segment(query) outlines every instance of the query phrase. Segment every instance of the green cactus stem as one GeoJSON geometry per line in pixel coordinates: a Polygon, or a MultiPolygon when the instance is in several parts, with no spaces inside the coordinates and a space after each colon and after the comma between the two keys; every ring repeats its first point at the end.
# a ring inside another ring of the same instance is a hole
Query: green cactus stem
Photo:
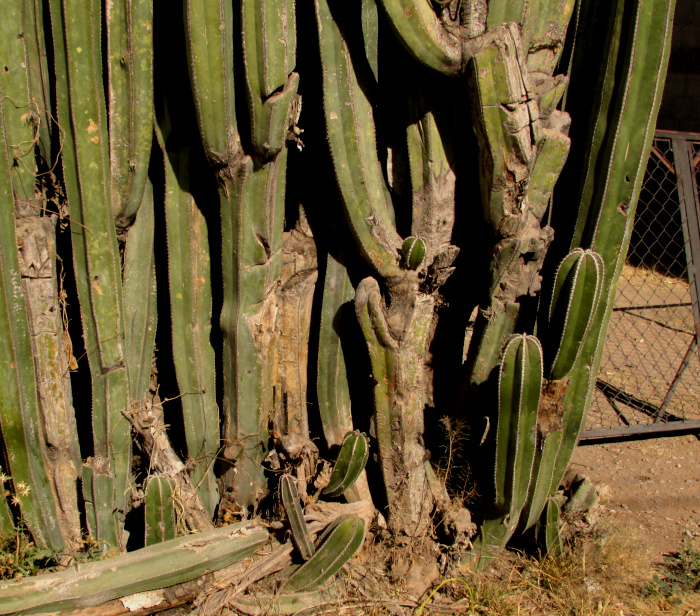
{"type": "Polygon", "coordinates": [[[51,137],[55,128],[55,124],[51,114],[51,104],[50,79],[47,61],[47,54],[44,36],[44,3],[38,0],[27,0],[20,3],[22,15],[22,28],[25,51],[30,105],[29,120],[35,132],[41,157],[50,166],[52,165],[51,148],[51,137]]]}
{"type": "Polygon", "coordinates": [[[274,325],[275,300],[273,289],[280,276],[285,186],[286,150],[284,146],[293,115],[298,77],[291,72],[295,44],[293,4],[278,0],[261,3],[246,1],[240,4],[246,81],[255,162],[243,152],[234,110],[232,6],[224,2],[214,5],[191,0],[186,3],[186,26],[191,82],[205,151],[217,175],[221,205],[223,294],[223,304],[220,322],[224,340],[223,375],[224,456],[229,462],[224,479],[224,498],[237,507],[254,508],[266,490],[262,464],[268,450],[268,426],[273,407],[276,335],[274,325]],[[219,40],[222,44],[212,46],[211,40],[219,40]]]}
{"type": "Polygon", "coordinates": [[[81,465],[67,364],[63,343],[63,327],[59,308],[55,229],[56,217],[48,215],[45,199],[37,189],[36,156],[38,145],[43,156],[50,160],[46,122],[45,57],[41,50],[41,42],[37,37],[37,15],[41,15],[41,9],[32,2],[24,2],[8,8],[2,27],[1,55],[7,59],[1,80],[4,106],[3,115],[8,145],[12,159],[11,174],[14,197],[5,206],[15,211],[15,232],[19,271],[34,364],[38,409],[41,419],[36,443],[46,466],[56,504],[57,522],[68,550],[79,548],[81,535],[77,496],[77,476],[81,465]]]}
{"type": "Polygon", "coordinates": [[[548,499],[546,505],[536,528],[537,541],[543,554],[546,554],[554,558],[560,558],[564,553],[564,548],[561,536],[562,524],[562,508],[567,499],[561,494],[557,494],[548,499]]]}
{"type": "MultiPolygon", "coordinates": [[[[19,271],[14,213],[18,194],[13,185],[13,157],[4,145],[0,150],[0,333],[9,346],[0,361],[0,419],[6,456],[10,466],[7,470],[12,477],[15,497],[19,502],[22,515],[37,545],[63,549],[65,542],[58,524],[59,515],[46,468],[41,440],[43,428],[39,412],[34,365],[29,327],[19,271]]],[[[9,143],[5,126],[12,123],[5,110],[10,101],[4,98],[4,79],[0,84],[0,134],[4,144],[9,143]]],[[[11,11],[2,21],[4,28],[11,20],[11,11]]]]}
{"type": "Polygon", "coordinates": [[[190,535],[155,545],[109,559],[73,567],[59,573],[49,574],[17,581],[0,582],[0,614],[5,615],[18,613],[31,614],[77,609],[97,605],[119,597],[182,583],[231,565],[251,555],[268,541],[268,533],[261,527],[249,522],[242,522],[208,532],[190,535]]]}
{"type": "MultiPolygon", "coordinates": [[[[602,355],[604,336],[611,315],[616,286],[623,265],[632,228],[633,219],[655,126],[668,60],[674,3],[657,0],[640,0],[630,5],[621,2],[609,7],[582,5],[572,71],[578,80],[567,100],[567,106],[575,120],[580,117],[581,143],[586,144],[577,154],[573,164],[586,171],[574,198],[579,205],[571,248],[586,247],[601,255],[605,270],[598,307],[577,360],[570,373],[571,382],[563,402],[563,439],[555,465],[552,491],[556,490],[563,476],[584,425],[602,355]],[[601,18],[601,11],[606,14],[602,21],[610,25],[604,39],[607,63],[591,64],[591,59],[602,52],[589,38],[591,30],[601,18]],[[604,170],[594,176],[594,170],[604,170]]],[[[565,212],[559,225],[565,228],[565,212]]]]}
{"type": "Polygon", "coordinates": [[[296,479],[290,475],[286,474],[280,478],[280,493],[290,526],[292,539],[300,554],[303,560],[308,561],[315,552],[315,548],[309,535],[304,518],[300,502],[296,479]]]}
{"type": "Polygon", "coordinates": [[[107,63],[109,112],[109,136],[111,193],[115,222],[120,230],[128,226],[140,206],[147,179],[153,131],[153,0],[115,0],[105,4],[105,18],[108,59],[107,63]]]}
{"type": "MultiPolygon", "coordinates": [[[[328,253],[326,263],[319,337],[319,351],[324,360],[318,362],[317,392],[323,432],[329,448],[341,447],[346,434],[353,431],[350,392],[343,348],[343,335],[355,324],[349,322],[346,308],[354,297],[354,289],[344,265],[328,253]]],[[[372,501],[364,470],[355,483],[346,490],[345,495],[349,502],[361,500],[372,501]]]]}
{"type": "Polygon", "coordinates": [[[426,245],[423,239],[410,236],[402,243],[401,251],[403,262],[408,269],[415,270],[419,269],[425,260],[426,249],[426,245]]]}
{"type": "Polygon", "coordinates": [[[331,474],[330,481],[323,491],[324,495],[332,497],[342,494],[356,481],[364,469],[369,456],[369,441],[366,436],[358,431],[354,431],[346,434],[331,474]]]}
{"type": "Polygon", "coordinates": [[[131,406],[145,404],[149,391],[157,322],[157,309],[156,278],[154,244],[154,217],[153,186],[147,182],[137,216],[129,230],[129,238],[124,253],[124,286],[125,340],[127,352],[127,364],[129,368],[129,397],[131,406]]]}
{"type": "Polygon", "coordinates": [[[568,374],[579,356],[582,344],[586,337],[597,309],[604,275],[604,264],[601,257],[595,252],[576,249],[563,260],[557,271],[550,309],[550,319],[548,336],[552,342],[550,365],[550,379],[560,380],[568,374]]]}
{"type": "Polygon", "coordinates": [[[165,167],[165,210],[172,334],[173,358],[182,408],[188,456],[194,463],[191,472],[191,478],[211,519],[220,498],[214,468],[219,447],[219,415],[216,401],[215,364],[215,353],[210,341],[211,329],[211,269],[207,225],[205,218],[189,190],[189,150],[168,149],[165,135],[161,135],[165,167]]]}
{"type": "Polygon", "coordinates": [[[339,24],[340,16],[333,15],[326,0],[315,0],[322,62],[324,67],[323,92],[327,131],[337,179],[342,194],[345,211],[358,246],[366,261],[385,279],[404,279],[404,273],[399,264],[399,253],[402,242],[393,225],[393,208],[378,158],[371,104],[357,80],[349,51],[339,24]]]}
{"type": "Polygon", "coordinates": [[[175,509],[176,485],[172,479],[163,475],[151,475],[146,482],[144,502],[145,530],[145,545],[150,546],[176,538],[177,513],[175,509]]]}
{"type": "Polygon", "coordinates": [[[533,336],[519,335],[513,337],[505,348],[500,368],[498,392],[498,416],[496,430],[494,499],[487,512],[474,547],[474,553],[467,557],[467,561],[492,557],[503,548],[514,532],[527,498],[532,475],[535,456],[537,411],[540,403],[543,369],[542,351],[539,341],[533,336]]]}
{"type": "Polygon", "coordinates": [[[363,519],[352,516],[341,516],[331,523],[318,542],[318,546],[311,558],[294,571],[288,579],[284,587],[286,592],[298,592],[318,587],[340,570],[359,549],[364,541],[365,523],[363,519]]]}

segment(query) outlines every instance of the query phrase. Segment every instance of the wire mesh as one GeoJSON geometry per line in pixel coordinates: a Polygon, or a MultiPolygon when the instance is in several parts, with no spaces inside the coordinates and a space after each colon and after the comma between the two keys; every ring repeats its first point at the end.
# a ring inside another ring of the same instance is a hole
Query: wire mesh
{"type": "MultiPolygon", "coordinates": [[[[675,420],[690,421],[700,419],[700,362],[696,344],[693,305],[686,254],[687,239],[684,234],[673,143],[671,137],[656,135],[640,195],[629,251],[619,283],[616,300],[608,330],[597,386],[588,415],[587,431],[628,427],[632,433],[636,426],[663,426],[664,422],[675,420]]],[[[687,140],[696,179],[700,180],[700,140],[687,140]]]]}

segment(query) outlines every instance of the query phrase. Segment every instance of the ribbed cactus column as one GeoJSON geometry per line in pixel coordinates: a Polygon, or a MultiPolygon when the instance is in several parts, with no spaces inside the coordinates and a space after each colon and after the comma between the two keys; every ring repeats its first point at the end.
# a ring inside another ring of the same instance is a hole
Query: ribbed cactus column
{"type": "Polygon", "coordinates": [[[498,410],[496,426],[493,498],[487,505],[485,518],[474,546],[473,558],[482,559],[491,557],[503,548],[516,529],[521,512],[527,498],[532,475],[536,446],[536,428],[542,383],[543,371],[542,349],[539,342],[534,336],[513,336],[505,348],[499,370],[498,399],[498,410]]]}
{"type": "Polygon", "coordinates": [[[168,275],[170,291],[173,355],[183,415],[188,454],[194,465],[191,471],[191,478],[211,519],[219,500],[219,492],[214,471],[220,445],[219,416],[216,400],[216,367],[214,351],[210,341],[212,308],[210,255],[206,220],[189,191],[189,150],[168,149],[164,143],[166,197],[165,204],[168,250],[168,275]]]}
{"type": "MultiPolygon", "coordinates": [[[[353,430],[350,390],[341,334],[347,328],[348,314],[347,306],[354,299],[355,292],[345,266],[328,253],[326,263],[319,337],[319,357],[324,358],[318,362],[317,389],[319,408],[324,435],[329,448],[340,447],[346,434],[353,430]]],[[[344,494],[350,502],[360,500],[372,501],[364,469],[358,480],[344,494]]]]}
{"type": "MultiPolygon", "coordinates": [[[[604,335],[610,318],[617,283],[624,262],[661,98],[670,49],[671,28],[675,3],[659,0],[639,0],[631,4],[621,2],[605,7],[593,3],[582,5],[572,71],[577,80],[567,98],[567,108],[581,127],[575,135],[581,145],[573,162],[576,169],[583,169],[574,199],[577,207],[571,248],[590,248],[600,255],[605,269],[598,306],[576,360],[569,374],[571,382],[563,402],[563,440],[555,466],[552,491],[556,488],[565,471],[584,424],[602,354],[604,335]],[[607,25],[603,49],[594,43],[590,33],[602,19],[607,25]],[[600,64],[591,64],[590,59],[605,53],[600,64]]],[[[560,225],[573,224],[562,210],[560,225]]]]}
{"type": "Polygon", "coordinates": [[[8,454],[9,471],[14,477],[15,495],[21,505],[22,513],[39,544],[75,549],[79,546],[81,533],[77,499],[77,474],[81,464],[77,441],[66,357],[63,346],[63,330],[58,303],[55,230],[56,217],[47,213],[45,199],[37,187],[36,160],[37,148],[50,159],[48,148],[48,130],[40,130],[41,122],[46,120],[45,59],[41,57],[36,8],[32,3],[26,2],[8,6],[2,24],[0,51],[5,63],[0,80],[3,102],[1,110],[8,166],[2,172],[10,174],[4,204],[5,250],[19,252],[12,258],[5,254],[5,281],[16,286],[13,300],[5,308],[18,322],[6,333],[13,342],[17,375],[31,380],[17,390],[19,404],[13,409],[8,398],[1,422],[8,454]],[[34,469],[16,467],[24,457],[17,451],[19,430],[26,431],[23,446],[31,448],[34,469]],[[55,534],[42,527],[40,520],[46,513],[55,534]],[[36,493],[36,498],[26,499],[32,490],[36,493]],[[30,510],[43,501],[36,511],[30,510]],[[7,413],[17,414],[13,420],[7,413]]]}
{"type": "Polygon", "coordinates": [[[246,87],[239,90],[247,96],[251,134],[244,146],[237,130],[233,76],[233,52],[232,7],[224,2],[213,4],[192,0],[185,3],[191,79],[205,151],[217,175],[221,205],[222,247],[224,294],[220,323],[224,337],[223,456],[230,462],[224,478],[226,500],[245,510],[256,505],[266,491],[262,463],[268,449],[268,425],[274,403],[275,361],[275,289],[281,272],[287,135],[292,118],[292,105],[295,100],[298,77],[293,71],[295,59],[294,4],[285,0],[245,1],[241,3],[242,40],[246,87]],[[247,142],[252,144],[252,152],[247,153],[247,142]]]}
{"type": "MultiPolygon", "coordinates": [[[[445,229],[436,235],[438,211],[430,200],[424,198],[425,210],[416,214],[415,229],[427,237],[412,237],[404,241],[396,231],[393,220],[393,207],[377,155],[371,104],[359,84],[352,56],[344,39],[343,26],[346,16],[342,7],[331,9],[325,0],[317,0],[316,5],[322,61],[324,68],[324,104],[329,141],[347,218],[361,254],[386,286],[388,298],[384,300],[377,279],[367,278],[360,283],[355,293],[355,308],[369,351],[374,381],[374,422],[379,448],[379,456],[389,508],[389,525],[397,534],[421,534],[429,523],[433,502],[426,482],[423,415],[425,403],[425,354],[433,318],[434,295],[419,291],[419,272],[452,247],[445,245],[445,229]]],[[[436,142],[429,140],[425,157],[420,146],[412,148],[417,187],[429,196],[429,189],[422,188],[423,179],[429,180],[434,172],[441,176],[440,168],[445,156],[436,142]],[[422,165],[434,155],[436,166],[422,165]]],[[[429,114],[423,121],[429,137],[436,137],[429,114]]],[[[449,223],[445,225],[449,238],[449,223]]]]}
{"type": "MultiPolygon", "coordinates": [[[[12,175],[13,159],[7,149],[8,137],[3,84],[0,80],[0,128],[3,145],[0,152],[0,334],[7,343],[7,351],[0,359],[0,422],[5,450],[11,467],[4,470],[12,476],[12,482],[21,512],[38,545],[61,549],[65,544],[58,525],[59,516],[46,470],[41,439],[43,428],[39,413],[30,332],[20,278],[15,233],[15,192],[12,175]]],[[[2,25],[8,24],[10,16],[6,14],[2,25]]]]}
{"type": "Polygon", "coordinates": [[[131,467],[131,427],[124,414],[128,409],[129,394],[125,348],[121,262],[115,230],[111,189],[107,118],[101,59],[101,7],[92,0],[81,2],[50,3],[57,79],[59,121],[64,128],[62,153],[67,196],[70,208],[74,266],[83,322],[83,333],[92,377],[93,401],[93,436],[94,456],[83,465],[83,487],[90,529],[104,545],[116,549],[124,548],[123,518],[129,507],[131,467]]]}

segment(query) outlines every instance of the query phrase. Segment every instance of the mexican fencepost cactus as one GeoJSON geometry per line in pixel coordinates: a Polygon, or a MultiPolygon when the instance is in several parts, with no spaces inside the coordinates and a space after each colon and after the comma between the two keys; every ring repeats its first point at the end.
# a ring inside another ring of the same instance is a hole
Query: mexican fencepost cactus
{"type": "Polygon", "coordinates": [[[0,420],[7,454],[7,458],[22,516],[40,546],[75,549],[80,542],[80,525],[77,504],[76,481],[80,463],[66,359],[64,354],[58,295],[55,230],[56,218],[46,211],[45,198],[37,188],[35,146],[40,142],[47,157],[47,129],[39,127],[46,119],[46,94],[41,74],[45,66],[36,37],[37,21],[36,6],[25,3],[9,7],[3,20],[0,48],[5,65],[0,80],[0,118],[3,128],[2,190],[3,238],[4,335],[12,342],[6,365],[8,386],[0,420]]]}
{"type": "Polygon", "coordinates": [[[536,337],[524,335],[513,336],[505,348],[499,371],[498,396],[498,411],[496,426],[493,501],[489,506],[474,547],[475,556],[482,558],[492,556],[502,548],[515,531],[523,507],[526,501],[531,482],[537,437],[537,417],[541,394],[543,374],[543,359],[541,346],[536,337]]]}
{"type": "MultiPolygon", "coordinates": [[[[318,363],[317,390],[319,409],[325,440],[330,448],[341,447],[346,434],[353,431],[350,390],[341,336],[339,332],[343,329],[344,309],[354,298],[354,289],[345,266],[328,253],[326,263],[319,336],[319,352],[323,354],[324,360],[318,363]]],[[[349,501],[372,500],[364,469],[355,483],[346,490],[345,496],[349,501]]]]}
{"type": "MultiPolygon", "coordinates": [[[[555,465],[553,491],[563,476],[584,424],[602,354],[604,335],[611,315],[616,285],[624,263],[647,158],[658,112],[668,59],[674,2],[643,0],[629,6],[619,3],[609,9],[607,41],[608,63],[602,64],[593,97],[577,98],[590,84],[585,75],[584,58],[592,43],[584,38],[600,17],[602,7],[582,6],[572,70],[582,80],[566,99],[572,115],[582,117],[581,130],[589,140],[573,163],[585,170],[573,202],[579,204],[570,248],[589,248],[600,254],[605,270],[598,308],[579,356],[569,375],[571,381],[563,401],[563,440],[555,465]],[[622,78],[614,77],[617,72],[622,71],[622,78]],[[605,115],[606,122],[599,121],[605,115]]],[[[563,227],[566,215],[561,212],[563,227]]]]}
{"type": "Polygon", "coordinates": [[[153,43],[152,39],[153,9],[153,0],[119,0],[105,4],[105,18],[108,60],[107,67],[111,193],[115,223],[119,232],[128,227],[140,206],[147,178],[152,140],[153,114],[153,43]]]}
{"type": "Polygon", "coordinates": [[[170,478],[163,475],[150,475],[146,483],[144,499],[145,535],[145,545],[149,546],[176,538],[177,513],[175,509],[175,482],[170,478]]]}
{"type": "Polygon", "coordinates": [[[344,438],[330,477],[329,483],[323,490],[324,495],[332,497],[342,494],[352,486],[360,476],[366,465],[369,455],[369,441],[366,436],[358,431],[348,432],[344,438]]]}
{"type": "Polygon", "coordinates": [[[52,2],[51,11],[57,86],[66,93],[58,97],[58,120],[62,127],[63,166],[70,213],[76,281],[83,318],[83,331],[93,385],[93,456],[83,465],[83,485],[86,501],[91,503],[88,525],[104,545],[116,549],[124,549],[123,518],[128,509],[131,471],[131,427],[124,415],[129,408],[129,399],[124,326],[124,307],[121,262],[115,229],[111,187],[108,122],[104,95],[100,45],[102,25],[101,9],[95,2],[62,4],[52,2]]]}
{"type": "Polygon", "coordinates": [[[255,507],[266,491],[262,463],[268,449],[268,423],[272,413],[275,357],[274,288],[281,271],[287,134],[292,120],[298,77],[293,71],[295,60],[294,4],[286,1],[242,2],[240,15],[245,73],[245,94],[248,99],[250,136],[239,136],[235,109],[233,53],[234,40],[232,7],[225,2],[207,5],[193,0],[186,3],[186,23],[190,76],[201,134],[207,156],[217,176],[221,206],[223,301],[220,323],[224,339],[223,455],[229,462],[223,496],[228,502],[244,509],[255,507]],[[211,40],[218,40],[222,44],[212,45],[211,40]]]}
{"type": "Polygon", "coordinates": [[[357,551],[361,546],[364,539],[365,523],[363,519],[352,516],[341,516],[332,522],[319,539],[318,544],[312,556],[289,576],[284,587],[285,592],[298,592],[319,587],[339,570],[357,551]]]}
{"type": "MultiPolygon", "coordinates": [[[[3,384],[0,408],[4,446],[11,464],[7,471],[11,474],[22,514],[38,545],[60,548],[65,544],[57,524],[58,516],[42,454],[42,449],[39,439],[42,429],[39,413],[29,330],[21,284],[15,239],[14,194],[11,172],[12,165],[8,147],[4,99],[0,104],[3,144],[0,154],[0,232],[2,236],[0,244],[1,275],[0,314],[3,339],[8,341],[8,350],[0,362],[3,384]]],[[[0,96],[4,95],[0,84],[0,96]]]]}
{"type": "MultiPolygon", "coordinates": [[[[12,527],[19,512],[38,545],[74,550],[80,538],[76,488],[80,471],[87,528],[106,550],[125,549],[124,517],[145,489],[146,543],[158,549],[147,583],[169,583],[180,575],[160,576],[181,521],[200,534],[186,554],[206,546],[215,512],[225,521],[257,514],[272,471],[280,470],[282,498],[303,560],[284,589],[304,601],[362,545],[366,520],[341,516],[315,545],[308,539],[302,506],[320,454],[308,432],[306,382],[309,341],[319,340],[317,391],[322,426],[330,452],[340,452],[325,495],[372,502],[363,466],[375,444],[388,506],[389,529],[397,535],[424,536],[433,516],[453,508],[424,444],[424,418],[447,407],[432,375],[441,317],[449,310],[449,289],[441,289],[463,256],[480,310],[464,367],[469,418],[495,417],[485,443],[493,449],[488,505],[472,560],[495,554],[517,530],[537,529],[545,546],[556,546],[562,498],[556,491],[582,428],[631,224],[664,76],[673,3],[651,0],[575,3],[571,0],[458,2],[415,0],[363,0],[355,10],[327,0],[315,0],[328,150],[338,184],[345,220],[342,225],[287,198],[287,141],[300,135],[295,8],[293,0],[185,1],[184,36],[193,97],[185,103],[163,96],[180,125],[169,127],[168,111],[158,115],[156,132],[163,153],[153,152],[153,0],[13,0],[0,26],[6,69],[0,73],[0,328],[11,349],[0,365],[0,421],[13,507],[0,495],[0,531],[12,527]],[[55,252],[55,223],[70,228],[74,282],[83,336],[91,387],[93,439],[79,451],[67,377],[70,349],[63,349],[55,252]],[[338,324],[350,307],[372,371],[364,384],[375,400],[369,439],[355,429],[350,400],[347,359],[338,324]],[[159,308],[169,307],[174,370],[181,401],[184,443],[168,440],[180,419],[167,426],[157,389],[166,377],[154,347],[159,308]],[[386,103],[386,59],[401,58],[417,70],[386,103]],[[470,106],[476,141],[464,147],[457,130],[470,106]],[[474,250],[460,234],[459,219],[480,236],[474,250]],[[149,462],[132,475],[132,441],[149,462]],[[212,170],[208,184],[193,172],[203,156],[212,170]],[[551,196],[568,155],[567,181],[551,196]],[[478,166],[479,184],[466,180],[470,163],[478,166]],[[325,272],[323,294],[314,291],[318,271],[325,272]],[[487,398],[493,380],[500,381],[497,401],[487,398]],[[45,44],[53,44],[53,67],[46,62],[45,44]],[[166,250],[157,235],[158,220],[163,220],[166,250]],[[219,211],[210,207],[216,181],[219,211]]],[[[133,592],[137,582],[111,579],[108,593],[133,592]]],[[[260,545],[266,533],[250,541],[235,547],[239,557],[260,545]]],[[[18,609],[40,609],[29,592],[18,609]]],[[[304,183],[307,170],[288,175],[291,182],[304,183]]],[[[296,600],[286,594],[280,601],[290,610],[296,600]]]]}
{"type": "Polygon", "coordinates": [[[303,560],[308,561],[312,556],[315,549],[306,527],[300,502],[296,480],[290,475],[285,474],[280,479],[280,489],[281,499],[286,512],[290,527],[292,539],[303,560]]]}
{"type": "MultiPolygon", "coordinates": [[[[349,19],[340,7],[332,8],[323,0],[316,2],[321,58],[324,68],[324,108],[329,142],[346,215],[360,252],[386,289],[387,297],[382,296],[379,283],[375,278],[365,278],[356,289],[355,304],[357,315],[368,346],[374,380],[374,427],[379,447],[379,456],[389,508],[389,524],[395,532],[415,535],[425,531],[433,505],[424,466],[423,411],[426,400],[424,371],[434,314],[435,294],[420,290],[419,278],[431,265],[443,273],[434,286],[439,286],[448,276],[457,251],[449,242],[452,227],[450,215],[446,217],[433,193],[438,183],[443,190],[445,203],[450,203],[450,171],[442,143],[429,110],[420,117],[408,137],[411,174],[421,206],[415,207],[412,239],[403,240],[396,230],[392,202],[378,157],[374,131],[372,105],[356,74],[356,65],[345,39],[344,20],[349,19]],[[425,144],[420,144],[420,133],[426,136],[425,144]]],[[[372,10],[364,13],[363,34],[366,49],[376,30],[372,10]]]]}
{"type": "Polygon", "coordinates": [[[219,415],[216,400],[216,371],[214,350],[210,341],[212,304],[211,291],[211,269],[207,222],[189,190],[189,151],[167,147],[167,129],[158,135],[163,151],[165,170],[165,214],[168,251],[168,273],[170,296],[173,357],[180,397],[188,455],[195,463],[191,472],[191,478],[210,517],[213,516],[220,497],[214,471],[219,445],[219,415]]]}

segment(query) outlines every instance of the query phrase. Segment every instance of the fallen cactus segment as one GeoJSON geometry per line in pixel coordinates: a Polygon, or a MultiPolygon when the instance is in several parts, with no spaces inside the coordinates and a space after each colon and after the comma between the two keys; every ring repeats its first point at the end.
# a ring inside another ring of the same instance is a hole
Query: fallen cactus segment
{"type": "Polygon", "coordinates": [[[190,535],[97,562],[77,566],[71,570],[20,581],[0,582],[0,614],[32,614],[74,609],[96,605],[115,598],[172,585],[194,579],[204,574],[230,565],[250,555],[266,543],[269,535],[264,529],[250,522],[243,522],[204,533],[190,535]]]}

